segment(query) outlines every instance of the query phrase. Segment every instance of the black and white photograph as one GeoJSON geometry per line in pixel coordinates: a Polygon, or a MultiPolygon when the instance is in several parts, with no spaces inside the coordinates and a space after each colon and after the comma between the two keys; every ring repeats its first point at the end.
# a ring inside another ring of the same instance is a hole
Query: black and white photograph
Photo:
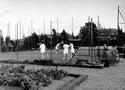
{"type": "Polygon", "coordinates": [[[125,0],[0,0],[0,90],[125,90],[125,0]]]}

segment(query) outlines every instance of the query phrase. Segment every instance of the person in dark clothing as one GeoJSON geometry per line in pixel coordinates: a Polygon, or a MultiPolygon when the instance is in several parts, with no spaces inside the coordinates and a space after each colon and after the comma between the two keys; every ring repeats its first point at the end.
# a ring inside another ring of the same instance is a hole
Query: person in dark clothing
{"type": "Polygon", "coordinates": [[[104,61],[104,67],[109,67],[109,63],[110,63],[108,59],[108,51],[109,53],[108,48],[106,44],[104,44],[104,50],[103,59],[104,57],[103,63],[104,61]]]}
{"type": "Polygon", "coordinates": [[[104,44],[104,52],[107,52],[108,50],[108,48],[106,44],[104,44]]]}

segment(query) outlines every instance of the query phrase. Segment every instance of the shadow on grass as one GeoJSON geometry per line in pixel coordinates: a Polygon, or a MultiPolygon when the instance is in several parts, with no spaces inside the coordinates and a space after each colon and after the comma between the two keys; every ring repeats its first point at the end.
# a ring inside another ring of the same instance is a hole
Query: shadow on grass
{"type": "Polygon", "coordinates": [[[84,64],[80,64],[76,63],[74,64],[66,62],[55,63],[54,60],[45,59],[43,60],[35,60],[31,61],[27,60],[23,61],[11,60],[1,60],[0,63],[5,63],[10,64],[8,63],[13,64],[24,64],[37,65],[50,66],[62,66],[73,67],[77,67],[90,68],[95,68],[102,69],[103,67],[103,65],[98,65],[84,64]]]}

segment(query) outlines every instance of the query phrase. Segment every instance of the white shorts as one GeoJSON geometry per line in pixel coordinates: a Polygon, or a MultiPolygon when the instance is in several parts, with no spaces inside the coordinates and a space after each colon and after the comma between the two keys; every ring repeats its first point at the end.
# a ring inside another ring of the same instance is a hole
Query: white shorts
{"type": "Polygon", "coordinates": [[[67,49],[63,51],[63,54],[68,54],[69,53],[68,49],[67,49]]]}
{"type": "Polygon", "coordinates": [[[54,48],[57,50],[58,48],[59,47],[54,48]]]}
{"type": "Polygon", "coordinates": [[[39,52],[44,53],[45,53],[45,50],[42,50],[39,52]]]}
{"type": "Polygon", "coordinates": [[[71,49],[71,53],[75,53],[75,50],[73,49],[71,49]]]}

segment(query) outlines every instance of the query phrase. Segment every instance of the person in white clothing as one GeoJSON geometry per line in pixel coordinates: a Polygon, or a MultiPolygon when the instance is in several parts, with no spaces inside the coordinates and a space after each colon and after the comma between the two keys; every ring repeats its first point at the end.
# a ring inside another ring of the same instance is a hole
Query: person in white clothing
{"type": "Polygon", "coordinates": [[[75,52],[74,46],[71,42],[70,44],[70,57],[71,59],[73,55],[76,55],[75,52]]]}
{"type": "Polygon", "coordinates": [[[41,43],[40,48],[39,46],[40,50],[40,51],[42,55],[42,59],[44,59],[45,51],[46,53],[46,47],[44,43],[41,43]]]}
{"type": "Polygon", "coordinates": [[[67,56],[69,60],[69,45],[68,44],[64,44],[63,47],[64,48],[63,55],[63,59],[66,59],[66,55],[67,56]]]}
{"type": "Polygon", "coordinates": [[[56,53],[58,53],[58,51],[60,44],[58,42],[57,45],[55,47],[56,53]]]}

